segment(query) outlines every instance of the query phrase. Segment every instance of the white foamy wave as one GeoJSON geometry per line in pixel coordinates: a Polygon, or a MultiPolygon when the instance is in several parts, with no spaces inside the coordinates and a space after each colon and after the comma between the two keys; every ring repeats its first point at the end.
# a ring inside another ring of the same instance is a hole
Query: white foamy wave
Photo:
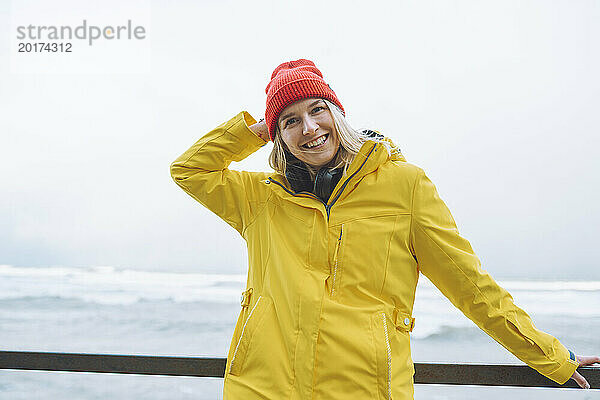
{"type": "MultiPolygon", "coordinates": [[[[165,300],[179,303],[190,302],[212,302],[230,304],[237,303],[245,287],[246,277],[239,274],[210,274],[131,270],[105,266],[85,268],[63,267],[53,267],[37,268],[0,265],[0,299],[16,299],[50,297],[62,299],[73,299],[97,304],[116,305],[126,305],[145,300],[165,300]]],[[[600,282],[556,281],[498,281],[513,297],[516,305],[534,315],[565,315],[584,318],[600,316],[600,307],[588,306],[600,303],[600,282]]],[[[421,277],[417,288],[414,312],[420,322],[420,332],[425,336],[437,332],[443,325],[459,328],[472,325],[427,278],[421,277]],[[427,322],[430,317],[434,322],[427,322]]]]}
{"type": "Polygon", "coordinates": [[[539,291],[600,291],[600,281],[497,281],[501,286],[508,290],[539,291]]]}
{"type": "MultiPolygon", "coordinates": [[[[600,291],[600,281],[527,281],[505,280],[495,280],[500,286],[510,291],[600,291]]],[[[418,285],[424,289],[429,290],[437,290],[433,284],[422,274],[419,279],[418,285]]]]}
{"type": "Polygon", "coordinates": [[[55,297],[65,299],[77,299],[94,303],[111,305],[130,304],[143,300],[170,300],[176,302],[194,302],[198,301],[228,303],[239,302],[240,292],[244,290],[246,278],[241,275],[181,273],[127,270],[106,266],[85,268],[63,267],[29,268],[0,265],[0,299],[55,297]]]}
{"type": "MultiPolygon", "coordinates": [[[[600,307],[594,306],[600,304],[600,282],[594,281],[583,282],[575,281],[496,281],[500,286],[508,291],[517,307],[521,308],[535,320],[537,317],[554,318],[561,316],[576,319],[587,320],[591,318],[600,318],[600,307]]],[[[414,332],[412,336],[417,339],[425,339],[434,335],[445,335],[450,332],[464,334],[468,334],[469,330],[477,326],[471,321],[458,309],[425,277],[421,277],[418,284],[413,312],[416,319],[414,332]]]]}

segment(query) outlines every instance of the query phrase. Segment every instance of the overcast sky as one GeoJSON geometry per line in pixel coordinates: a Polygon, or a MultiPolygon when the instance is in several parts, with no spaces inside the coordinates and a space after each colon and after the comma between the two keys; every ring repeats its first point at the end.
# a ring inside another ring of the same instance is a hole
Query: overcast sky
{"type": "MultiPolygon", "coordinates": [[[[245,241],[230,227],[178,188],[169,175],[169,164],[208,131],[245,109],[257,119],[264,115],[265,89],[272,70],[282,62],[303,57],[313,60],[336,92],[354,127],[378,129],[399,145],[408,161],[425,169],[455,217],[460,233],[470,241],[484,268],[498,278],[600,279],[598,264],[600,257],[600,161],[598,156],[600,109],[600,8],[597,1],[338,1],[334,2],[216,1],[94,2],[21,0],[0,3],[2,37],[11,39],[0,41],[0,263],[18,266],[105,266],[158,270],[247,273],[245,241]],[[101,26],[131,22],[146,28],[144,40],[76,42],[71,54],[18,54],[17,25],[81,25],[82,20],[101,26]]],[[[270,144],[232,168],[266,171],[270,144]]]]}

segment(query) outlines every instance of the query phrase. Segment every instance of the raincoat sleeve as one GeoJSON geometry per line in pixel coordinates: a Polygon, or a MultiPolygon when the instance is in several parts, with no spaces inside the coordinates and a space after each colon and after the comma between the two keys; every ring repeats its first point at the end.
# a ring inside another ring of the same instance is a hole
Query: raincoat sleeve
{"type": "Polygon", "coordinates": [[[526,312],[514,304],[512,296],[503,288],[497,284],[487,272],[481,268],[480,261],[467,240],[460,236],[451,213],[440,197],[434,185],[421,169],[419,169],[413,191],[412,202],[411,239],[410,244],[419,268],[448,299],[481,329],[523,362],[543,375],[559,384],[564,384],[572,375],[579,364],[571,352],[554,337],[537,329],[526,312]]]}
{"type": "Polygon", "coordinates": [[[246,111],[242,111],[233,118],[207,133],[172,163],[170,167],[170,172],[173,179],[185,192],[219,216],[243,236],[245,230],[265,203],[266,191],[259,181],[266,178],[267,173],[230,170],[228,167],[232,161],[240,161],[256,151],[267,143],[248,128],[257,121],[246,111]]]}

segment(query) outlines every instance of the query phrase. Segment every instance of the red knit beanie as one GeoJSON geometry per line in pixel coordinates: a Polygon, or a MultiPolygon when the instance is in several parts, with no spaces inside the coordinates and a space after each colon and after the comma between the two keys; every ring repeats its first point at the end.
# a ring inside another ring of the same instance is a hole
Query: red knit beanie
{"type": "Polygon", "coordinates": [[[287,106],[299,100],[314,97],[324,98],[332,102],[338,106],[345,116],[345,111],[336,95],[329,85],[324,80],[322,74],[312,61],[305,59],[285,62],[279,65],[272,73],[271,80],[265,90],[267,95],[266,104],[265,121],[268,128],[271,140],[274,140],[277,121],[280,114],[287,106]]]}

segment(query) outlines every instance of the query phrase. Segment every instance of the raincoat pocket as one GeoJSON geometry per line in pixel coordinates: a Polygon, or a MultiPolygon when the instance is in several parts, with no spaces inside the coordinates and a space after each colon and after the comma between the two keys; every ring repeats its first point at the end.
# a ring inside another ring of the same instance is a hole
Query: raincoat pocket
{"type": "Polygon", "coordinates": [[[392,325],[388,323],[388,318],[385,312],[381,311],[376,313],[372,316],[373,338],[376,352],[377,378],[377,391],[379,400],[392,400],[392,362],[391,335],[394,334],[392,325]]]}
{"type": "Polygon", "coordinates": [[[266,312],[271,306],[272,302],[270,298],[265,296],[259,296],[254,304],[250,309],[248,316],[242,326],[240,335],[232,355],[231,361],[228,372],[233,375],[239,375],[242,371],[245,359],[251,344],[252,339],[255,334],[260,334],[261,322],[266,312]]]}
{"type": "Polygon", "coordinates": [[[344,225],[342,224],[340,229],[340,233],[338,238],[336,242],[334,253],[333,270],[331,276],[332,276],[331,285],[331,294],[332,298],[336,293],[336,284],[339,280],[338,271],[338,260],[339,250],[341,246],[342,241],[343,231],[344,225]]]}

